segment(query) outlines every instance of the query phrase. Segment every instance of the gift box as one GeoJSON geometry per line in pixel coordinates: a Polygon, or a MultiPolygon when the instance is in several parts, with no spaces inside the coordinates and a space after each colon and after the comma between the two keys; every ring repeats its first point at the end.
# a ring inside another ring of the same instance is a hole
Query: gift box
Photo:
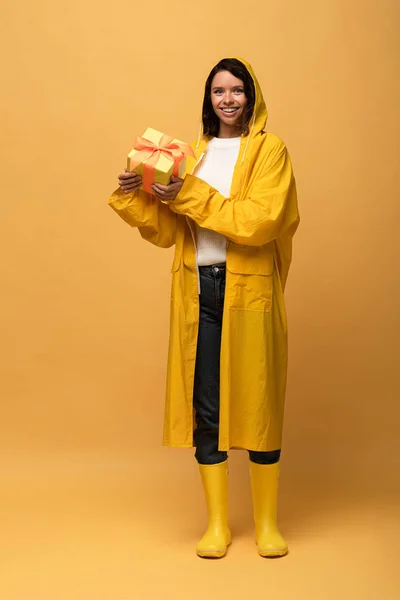
{"type": "Polygon", "coordinates": [[[137,136],[134,142],[133,148],[128,155],[127,166],[128,171],[134,171],[143,178],[142,187],[145,191],[152,194],[151,186],[155,183],[166,185],[170,184],[171,176],[181,177],[185,170],[186,164],[186,157],[190,156],[194,157],[194,153],[191,147],[187,144],[177,139],[149,127],[142,136],[137,136]]]}

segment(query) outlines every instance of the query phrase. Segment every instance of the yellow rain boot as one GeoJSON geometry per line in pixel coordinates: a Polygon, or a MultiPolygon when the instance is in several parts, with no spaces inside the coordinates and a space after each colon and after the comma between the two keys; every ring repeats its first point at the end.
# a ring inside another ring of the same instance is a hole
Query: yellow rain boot
{"type": "Polygon", "coordinates": [[[226,555],[227,547],[231,541],[231,533],[228,524],[228,476],[227,461],[213,465],[199,465],[202,482],[205,493],[208,516],[208,527],[206,532],[198,544],[196,548],[197,555],[204,558],[220,558],[226,555]]]}
{"type": "Polygon", "coordinates": [[[288,551],[288,547],[286,542],[280,533],[277,526],[277,506],[279,471],[279,462],[268,465],[261,465],[250,461],[250,469],[254,511],[254,518],[256,533],[256,540],[259,554],[263,557],[271,557],[284,556],[288,551]]]}

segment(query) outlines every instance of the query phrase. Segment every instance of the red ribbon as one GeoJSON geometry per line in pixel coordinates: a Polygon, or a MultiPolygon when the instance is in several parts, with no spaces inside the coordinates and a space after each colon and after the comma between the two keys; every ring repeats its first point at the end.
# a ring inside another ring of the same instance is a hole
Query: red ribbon
{"type": "Polygon", "coordinates": [[[154,172],[160,156],[165,156],[172,160],[174,164],[173,170],[173,174],[176,178],[179,174],[179,165],[186,156],[190,156],[194,157],[195,155],[191,147],[187,144],[179,142],[173,142],[173,138],[167,135],[163,135],[158,145],[143,137],[137,136],[134,141],[133,149],[138,151],[134,155],[130,160],[130,164],[129,168],[131,172],[137,166],[143,162],[143,188],[147,193],[153,194],[151,187],[154,182],[154,172]]]}

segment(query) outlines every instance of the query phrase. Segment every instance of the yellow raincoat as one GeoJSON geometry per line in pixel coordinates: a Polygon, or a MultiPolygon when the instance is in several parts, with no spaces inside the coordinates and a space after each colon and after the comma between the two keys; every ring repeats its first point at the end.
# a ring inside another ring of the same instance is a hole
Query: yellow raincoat
{"type": "Polygon", "coordinates": [[[172,283],[170,303],[170,331],[164,428],[164,444],[173,447],[193,447],[193,390],[199,317],[199,282],[193,222],[227,237],[226,284],[220,359],[220,413],[219,450],[228,450],[233,447],[259,451],[269,451],[281,448],[287,368],[287,324],[283,293],[292,256],[292,238],[299,224],[295,181],[287,148],[278,137],[265,131],[267,111],[260,87],[250,65],[242,60],[254,79],[256,98],[249,136],[243,136],[232,182],[230,198],[225,198],[209,185],[192,174],[206,151],[207,139],[201,139],[193,145],[197,158],[188,160],[184,184],[175,201],[162,202],[140,190],[126,195],[120,188],[112,194],[109,204],[128,224],[138,228],[143,238],[160,247],[176,246],[172,267],[172,283]]]}

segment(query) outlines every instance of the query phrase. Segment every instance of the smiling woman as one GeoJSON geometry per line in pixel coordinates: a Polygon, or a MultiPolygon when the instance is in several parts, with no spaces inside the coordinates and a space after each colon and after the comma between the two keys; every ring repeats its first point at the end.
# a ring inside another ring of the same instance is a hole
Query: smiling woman
{"type": "Polygon", "coordinates": [[[228,490],[227,459],[230,448],[242,448],[249,452],[258,551],[262,557],[281,556],[287,553],[287,544],[277,528],[277,498],[287,366],[287,324],[283,294],[292,257],[292,239],[299,222],[295,180],[286,146],[278,137],[266,131],[267,111],[259,84],[249,64],[235,58],[225,58],[213,68],[206,81],[202,115],[203,130],[194,146],[195,157],[188,159],[184,180],[175,178],[168,186],[153,184],[153,195],[139,190],[140,179],[129,173],[120,176],[120,188],[110,198],[110,205],[125,221],[138,228],[143,238],[160,247],[176,246],[172,269],[171,314],[164,435],[164,444],[174,447],[195,447],[209,515],[208,529],[196,547],[200,557],[223,557],[232,538],[228,522],[228,490]]]}

